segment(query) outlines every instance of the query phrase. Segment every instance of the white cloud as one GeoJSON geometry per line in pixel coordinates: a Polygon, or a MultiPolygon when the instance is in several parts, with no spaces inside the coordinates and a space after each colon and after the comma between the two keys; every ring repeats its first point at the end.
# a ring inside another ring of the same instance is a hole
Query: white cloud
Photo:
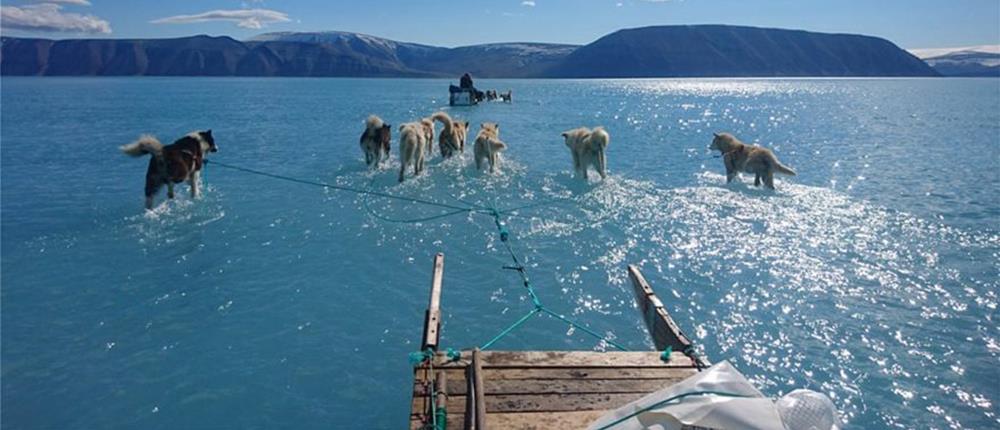
{"type": "Polygon", "coordinates": [[[235,22],[238,27],[252,29],[262,29],[271,23],[280,22],[289,22],[291,20],[287,14],[282,12],[266,9],[239,9],[235,10],[214,10],[192,15],[180,15],[163,18],[151,21],[151,23],[158,24],[183,24],[216,21],[226,21],[235,22]]]}
{"type": "MultiPolygon", "coordinates": [[[[43,3],[42,4],[15,6],[0,6],[0,25],[5,29],[32,31],[67,32],[84,33],[97,33],[108,34],[112,32],[109,22],[93,15],[86,15],[62,12],[62,5],[51,3],[43,3]]],[[[85,4],[77,2],[73,4],[85,4]]]]}
{"type": "Polygon", "coordinates": [[[89,6],[91,5],[90,1],[86,0],[43,0],[35,2],[39,3],[50,3],[67,4],[72,5],[89,6]]]}
{"type": "Polygon", "coordinates": [[[525,0],[521,2],[521,6],[534,7],[536,6],[536,2],[533,0],[525,0]]]}

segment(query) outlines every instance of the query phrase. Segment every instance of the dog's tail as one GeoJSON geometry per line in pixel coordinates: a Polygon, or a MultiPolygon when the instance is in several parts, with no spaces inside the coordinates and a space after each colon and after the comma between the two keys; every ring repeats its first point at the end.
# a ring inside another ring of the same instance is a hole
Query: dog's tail
{"type": "Polygon", "coordinates": [[[597,127],[592,130],[590,137],[591,144],[597,149],[598,148],[602,150],[606,149],[610,142],[610,138],[609,134],[605,131],[603,127],[597,127]]]}
{"type": "Polygon", "coordinates": [[[444,127],[444,129],[449,131],[452,130],[453,125],[453,121],[449,115],[442,111],[434,113],[431,117],[432,120],[436,120],[442,123],[444,127]]]}
{"type": "Polygon", "coordinates": [[[796,172],[791,168],[780,163],[774,155],[770,153],[769,161],[768,159],[770,165],[773,166],[775,173],[779,173],[791,176],[795,176],[796,172]]]}
{"type": "Polygon", "coordinates": [[[126,154],[134,157],[138,157],[147,154],[152,154],[153,156],[158,158],[162,156],[162,152],[163,146],[156,138],[151,135],[143,135],[137,140],[129,144],[120,147],[121,151],[126,154]]]}
{"type": "Polygon", "coordinates": [[[367,130],[375,130],[381,128],[383,125],[383,120],[375,115],[369,115],[365,122],[367,130]]]}

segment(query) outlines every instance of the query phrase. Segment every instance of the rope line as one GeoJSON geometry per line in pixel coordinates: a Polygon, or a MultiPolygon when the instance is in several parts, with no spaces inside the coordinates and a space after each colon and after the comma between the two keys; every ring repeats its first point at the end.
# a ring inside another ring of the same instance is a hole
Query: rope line
{"type": "Polygon", "coordinates": [[[525,322],[532,316],[538,313],[544,313],[556,318],[622,351],[629,351],[626,347],[566,317],[551,310],[542,304],[535,291],[528,276],[526,268],[519,259],[510,242],[510,234],[505,223],[502,218],[494,203],[492,210],[492,215],[500,236],[500,239],[512,260],[514,264],[502,268],[516,271],[521,278],[523,285],[532,301],[534,308],[511,325],[506,328],[482,346],[479,350],[486,350],[498,341],[505,337],[525,322]]]}
{"type": "Polygon", "coordinates": [[[711,395],[724,397],[743,398],[747,398],[752,396],[744,395],[726,392],[706,390],[707,391],[698,391],[680,394],[642,408],[624,417],[618,419],[597,429],[600,430],[606,430],[637,416],[642,413],[661,407],[673,401],[682,399],[687,397],[705,395],[711,395]]]}
{"type": "Polygon", "coordinates": [[[206,159],[205,164],[213,164],[225,168],[266,177],[297,183],[350,192],[363,195],[365,208],[371,215],[383,221],[395,223],[415,223],[429,221],[463,213],[475,213],[491,215],[498,230],[501,242],[513,262],[513,266],[504,266],[505,269],[513,270],[518,273],[527,292],[532,301],[534,308],[482,346],[480,350],[485,350],[526,322],[532,315],[543,313],[556,318],[622,351],[629,351],[626,347],[564,316],[553,311],[542,304],[535,291],[528,276],[526,268],[519,259],[510,242],[510,233],[500,214],[575,200],[568,198],[557,198],[546,201],[518,206],[501,210],[497,208],[496,197],[490,207],[474,204],[454,196],[452,198],[470,206],[464,207],[422,199],[395,195],[372,190],[375,179],[370,182],[367,190],[280,175],[206,159]],[[375,196],[449,209],[449,212],[421,218],[405,219],[394,219],[379,214],[370,207],[368,196],[375,196]]]}
{"type": "Polygon", "coordinates": [[[241,167],[215,161],[210,161],[206,159],[204,164],[211,164],[230,169],[272,178],[303,184],[310,185],[361,194],[365,194],[415,203],[418,203],[450,209],[457,211],[471,211],[475,208],[468,208],[416,198],[395,195],[387,193],[361,189],[315,181],[307,180],[241,167]]]}

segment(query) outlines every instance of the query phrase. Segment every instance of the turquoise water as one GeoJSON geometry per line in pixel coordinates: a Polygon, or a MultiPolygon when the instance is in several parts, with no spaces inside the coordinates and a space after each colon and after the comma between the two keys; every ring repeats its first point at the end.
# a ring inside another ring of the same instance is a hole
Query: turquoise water
{"type": "MultiPolygon", "coordinates": [[[[194,129],[212,128],[219,147],[217,161],[308,179],[461,205],[460,201],[507,207],[567,198],[569,202],[520,210],[509,225],[544,303],[633,349],[651,348],[630,292],[624,265],[638,264],[678,321],[711,360],[729,359],[769,396],[805,387],[828,393],[841,410],[846,428],[990,428],[1000,424],[1000,333],[997,310],[1000,263],[1000,79],[479,81],[481,88],[514,89],[514,102],[448,110],[472,123],[497,121],[509,149],[497,176],[475,174],[471,158],[429,161],[425,176],[396,185],[396,144],[390,169],[367,171],[357,141],[365,115],[374,111],[394,125],[428,115],[447,101],[444,80],[124,78],[3,78],[2,92],[2,425],[10,429],[121,428],[399,428],[407,422],[411,381],[407,353],[418,349],[433,253],[446,252],[443,343],[457,348],[481,344],[531,307],[515,274],[500,267],[508,263],[490,218],[468,213],[417,224],[391,223],[382,219],[436,216],[441,210],[248,175],[208,165],[204,197],[193,202],[186,194],[144,215],[141,194],[146,162],[118,154],[117,147],[147,132],[169,141],[194,129]],[[722,163],[706,151],[713,131],[730,131],[743,139],[769,146],[800,176],[779,178],[776,193],[741,184],[725,185],[722,163]],[[560,131],[583,125],[605,125],[611,133],[608,181],[574,181],[560,131]]],[[[607,345],[543,316],[499,343],[497,349],[604,349],[607,345]]]]}

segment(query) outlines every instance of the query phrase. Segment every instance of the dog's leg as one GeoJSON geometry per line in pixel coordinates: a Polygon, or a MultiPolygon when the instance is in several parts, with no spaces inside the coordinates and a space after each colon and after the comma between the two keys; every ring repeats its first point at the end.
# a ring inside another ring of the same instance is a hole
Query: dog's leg
{"type": "Polygon", "coordinates": [[[573,171],[576,172],[576,177],[578,178],[584,175],[580,172],[580,154],[577,154],[575,150],[570,150],[570,153],[573,154],[573,171]]]}
{"type": "Polygon", "coordinates": [[[755,186],[759,187],[761,184],[761,175],[758,173],[755,174],[754,186],[755,186]]]}
{"type": "Polygon", "coordinates": [[[602,180],[606,179],[607,174],[606,173],[606,161],[605,154],[602,150],[599,154],[598,162],[599,164],[599,173],[602,179],[602,180]]]}
{"type": "Polygon", "coordinates": [[[773,190],[775,189],[774,184],[774,172],[769,169],[766,174],[764,178],[764,182],[767,188],[773,190]]]}
{"type": "Polygon", "coordinates": [[[726,170],[727,184],[732,182],[738,173],[735,168],[735,163],[733,159],[731,154],[727,153],[723,155],[724,166],[726,170]]]}
{"type": "Polygon", "coordinates": [[[156,177],[147,175],[144,191],[145,199],[145,206],[147,210],[152,210],[155,195],[159,190],[162,186],[162,183],[157,180],[156,177]]]}
{"type": "Polygon", "coordinates": [[[200,181],[200,171],[196,171],[191,174],[189,181],[191,189],[191,195],[193,199],[199,197],[200,193],[199,185],[200,181]]]}
{"type": "Polygon", "coordinates": [[[405,162],[401,163],[400,171],[398,179],[398,182],[402,183],[404,181],[404,177],[406,166],[405,162]]]}
{"type": "Polygon", "coordinates": [[[174,186],[173,182],[168,180],[167,185],[168,189],[168,193],[167,194],[169,199],[173,199],[174,197],[174,186]]]}

